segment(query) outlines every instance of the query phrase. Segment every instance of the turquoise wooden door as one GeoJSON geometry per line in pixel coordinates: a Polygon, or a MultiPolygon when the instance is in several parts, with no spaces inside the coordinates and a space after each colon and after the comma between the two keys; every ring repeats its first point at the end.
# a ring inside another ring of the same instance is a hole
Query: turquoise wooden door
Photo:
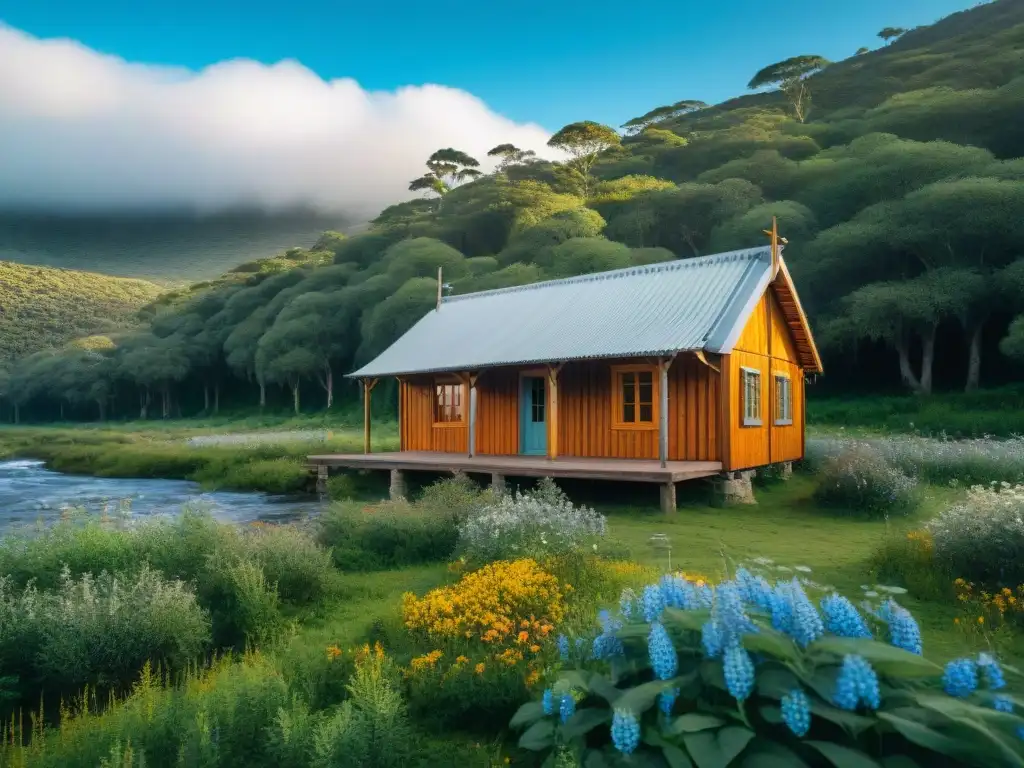
{"type": "Polygon", "coordinates": [[[546,454],[546,402],[545,381],[543,377],[522,377],[521,382],[520,405],[520,446],[522,454],[541,455],[546,454]]]}

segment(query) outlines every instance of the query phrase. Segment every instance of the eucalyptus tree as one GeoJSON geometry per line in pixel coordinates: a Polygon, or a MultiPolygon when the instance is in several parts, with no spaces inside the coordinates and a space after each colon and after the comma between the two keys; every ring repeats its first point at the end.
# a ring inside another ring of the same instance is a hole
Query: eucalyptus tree
{"type": "Polygon", "coordinates": [[[801,55],[768,65],[756,73],[748,84],[748,88],[754,90],[767,86],[775,86],[784,94],[792,107],[796,118],[801,123],[805,122],[810,109],[811,95],[807,85],[808,78],[821,71],[832,62],[819,55],[801,55]]]}
{"type": "Polygon", "coordinates": [[[581,121],[564,126],[549,139],[548,146],[567,153],[571,158],[565,166],[578,175],[584,198],[589,198],[592,185],[591,171],[601,154],[621,145],[621,137],[612,127],[591,121],[581,121]]]}
{"type": "Polygon", "coordinates": [[[634,117],[621,126],[625,133],[631,136],[641,133],[654,124],[706,108],[710,106],[705,102],[698,100],[682,100],[673,104],[660,106],[638,117],[634,117]]]}
{"type": "Polygon", "coordinates": [[[428,191],[437,194],[439,201],[454,187],[461,183],[481,176],[479,161],[462,151],[450,147],[437,150],[426,161],[428,172],[409,183],[409,191],[428,191]]]}
{"type": "Polygon", "coordinates": [[[904,35],[907,31],[906,29],[899,27],[895,27],[887,26],[877,33],[877,36],[887,43],[888,43],[904,35]]]}
{"type": "Polygon", "coordinates": [[[523,150],[510,143],[507,143],[496,146],[487,152],[487,156],[500,159],[496,171],[500,174],[505,173],[510,166],[522,165],[532,162],[536,160],[536,152],[532,150],[523,150]]]}

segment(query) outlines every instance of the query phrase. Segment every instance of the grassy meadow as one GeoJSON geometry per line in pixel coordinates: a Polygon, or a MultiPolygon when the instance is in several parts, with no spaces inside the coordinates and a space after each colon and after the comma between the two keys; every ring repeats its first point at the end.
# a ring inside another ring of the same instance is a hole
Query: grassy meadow
{"type": "MultiPolygon", "coordinates": [[[[282,525],[232,526],[188,510],[179,519],[132,523],[106,518],[68,519],[33,537],[0,541],[0,699],[4,728],[1,766],[281,765],[318,766],[542,764],[535,752],[520,747],[510,717],[555,680],[561,667],[555,634],[591,638],[597,608],[614,608],[624,587],[639,588],[671,570],[716,585],[736,574],[737,565],[757,562],[770,581],[800,575],[812,595],[836,591],[856,602],[889,589],[917,621],[927,658],[940,664],[988,649],[1010,664],[1024,658],[1018,610],[998,597],[1005,586],[1014,598],[1024,575],[1000,570],[998,582],[971,576],[972,561],[947,550],[949,535],[929,522],[974,499],[968,486],[1024,480],[1024,451],[1016,440],[930,438],[871,430],[823,429],[809,436],[807,459],[790,479],[758,478],[756,506],[720,507],[702,482],[680,486],[680,511],[670,518],[659,513],[655,487],[565,482],[560,486],[573,504],[592,509],[603,530],[567,549],[535,551],[510,528],[499,538],[521,542],[523,549],[477,555],[462,527],[467,519],[496,503],[487,490],[458,479],[416,486],[411,503],[380,502],[387,488],[362,476],[333,476],[330,502],[318,518],[282,525]],[[503,631],[488,638],[474,611],[484,611],[503,631]],[[453,605],[458,634],[435,611],[453,605]]],[[[303,458],[312,451],[361,451],[361,430],[336,419],[256,419],[0,429],[0,456],[37,456],[59,470],[105,475],[187,478],[215,487],[286,492],[304,488],[303,458]]],[[[984,553],[977,536],[993,535],[992,547],[1006,549],[1009,529],[978,533],[962,550],[984,553]]],[[[395,426],[374,425],[375,449],[395,448],[395,426]]]]}

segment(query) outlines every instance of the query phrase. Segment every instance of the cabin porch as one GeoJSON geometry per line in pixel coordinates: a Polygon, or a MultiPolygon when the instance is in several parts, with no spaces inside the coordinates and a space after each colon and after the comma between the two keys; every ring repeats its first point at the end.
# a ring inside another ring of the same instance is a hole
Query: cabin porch
{"type": "Polygon", "coordinates": [[[391,494],[393,498],[405,497],[404,471],[459,472],[491,475],[492,486],[503,490],[506,477],[544,477],[658,483],[661,487],[661,507],[664,512],[674,512],[676,508],[676,482],[722,476],[723,464],[716,461],[668,461],[663,464],[657,460],[562,457],[551,459],[544,456],[520,455],[473,455],[424,451],[401,451],[383,453],[314,455],[307,457],[310,468],[316,471],[318,490],[325,486],[328,473],[333,469],[389,470],[391,474],[391,494]]]}

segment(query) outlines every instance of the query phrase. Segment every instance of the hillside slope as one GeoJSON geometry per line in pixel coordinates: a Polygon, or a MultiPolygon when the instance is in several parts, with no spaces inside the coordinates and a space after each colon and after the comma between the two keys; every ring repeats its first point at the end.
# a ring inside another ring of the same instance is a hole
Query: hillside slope
{"type": "Polygon", "coordinates": [[[151,301],[161,292],[159,287],[146,281],[118,278],[84,272],[30,266],[0,261],[0,367],[14,358],[43,349],[60,347],[75,338],[122,329],[129,324],[132,317],[142,306],[151,301]]]}
{"type": "Polygon", "coordinates": [[[324,230],[335,229],[344,224],[339,218],[301,212],[284,215],[268,215],[256,212],[243,212],[203,217],[182,215],[76,216],[0,213],[0,260],[94,272],[177,284],[213,278],[244,262],[270,257],[290,247],[310,247],[324,230]]]}

